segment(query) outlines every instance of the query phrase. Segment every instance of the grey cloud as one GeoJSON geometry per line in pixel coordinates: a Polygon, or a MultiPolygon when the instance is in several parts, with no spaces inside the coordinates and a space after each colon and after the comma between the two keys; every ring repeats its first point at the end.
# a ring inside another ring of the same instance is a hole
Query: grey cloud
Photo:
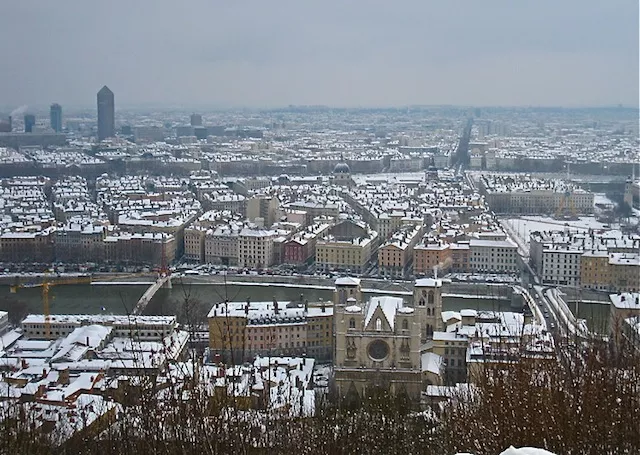
{"type": "Polygon", "coordinates": [[[7,2],[0,17],[0,36],[7,45],[0,48],[0,102],[10,105],[59,103],[93,105],[96,91],[105,83],[115,91],[118,105],[148,104],[281,105],[292,103],[314,103],[347,105],[450,104],[552,104],[557,105],[638,104],[638,3],[624,0],[576,0],[523,2],[507,0],[465,1],[461,0],[365,1],[242,1],[232,2],[149,0],[99,2],[34,0],[27,2],[7,2]]]}

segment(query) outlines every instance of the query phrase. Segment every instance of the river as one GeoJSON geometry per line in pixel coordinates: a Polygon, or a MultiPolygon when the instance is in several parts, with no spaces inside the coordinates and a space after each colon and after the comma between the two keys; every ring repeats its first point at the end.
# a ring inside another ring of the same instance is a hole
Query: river
{"type": "MultiPolygon", "coordinates": [[[[215,303],[227,298],[231,301],[272,301],[274,298],[281,302],[304,299],[310,302],[332,301],[333,289],[300,288],[280,286],[234,285],[208,284],[174,285],[172,289],[159,289],[145,309],[144,314],[180,314],[184,300],[196,302],[205,309],[209,308],[215,303]]],[[[148,284],[114,284],[94,283],[53,286],[50,290],[50,313],[55,314],[95,314],[99,313],[116,314],[125,314],[132,309],[137,301],[148,288],[148,284]]],[[[15,293],[11,293],[9,286],[0,286],[0,310],[13,311],[19,310],[23,313],[42,313],[42,288],[21,288],[15,293]]],[[[458,311],[465,308],[510,311],[509,301],[496,299],[445,297],[442,309],[458,311]]],[[[411,295],[401,295],[409,303],[412,299],[411,295]]],[[[381,294],[365,293],[365,298],[381,294]]]]}

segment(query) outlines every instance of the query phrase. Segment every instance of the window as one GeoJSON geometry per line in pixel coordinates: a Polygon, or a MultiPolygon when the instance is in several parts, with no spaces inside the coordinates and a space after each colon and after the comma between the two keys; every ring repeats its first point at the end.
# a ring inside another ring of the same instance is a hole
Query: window
{"type": "Polygon", "coordinates": [[[349,321],[349,328],[354,329],[355,327],[355,319],[353,318],[352,317],[349,321]]]}
{"type": "Polygon", "coordinates": [[[428,296],[428,304],[434,304],[435,299],[434,297],[434,293],[433,291],[429,291],[428,296]]]}
{"type": "Polygon", "coordinates": [[[408,330],[408,320],[406,319],[404,319],[402,323],[402,329],[404,330],[408,330]]]}
{"type": "Polygon", "coordinates": [[[377,318],[375,324],[375,330],[377,331],[381,331],[382,329],[382,323],[380,318],[377,318]]]}

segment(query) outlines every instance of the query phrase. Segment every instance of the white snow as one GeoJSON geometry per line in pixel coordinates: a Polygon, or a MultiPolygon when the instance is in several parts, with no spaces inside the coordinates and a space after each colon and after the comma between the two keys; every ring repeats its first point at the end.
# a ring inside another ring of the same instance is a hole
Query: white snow
{"type": "MultiPolygon", "coordinates": [[[[544,449],[533,448],[529,447],[515,448],[511,446],[499,455],[556,455],[544,449]]],[[[464,452],[464,453],[460,452],[455,455],[473,455],[475,454],[464,452]]]]}
{"type": "Polygon", "coordinates": [[[548,451],[543,449],[533,448],[529,447],[515,448],[512,446],[499,455],[555,455],[548,451]]]}
{"type": "Polygon", "coordinates": [[[530,233],[538,231],[564,231],[567,227],[573,231],[588,232],[589,229],[600,230],[606,230],[610,228],[605,228],[605,224],[599,222],[593,217],[581,217],[576,220],[560,220],[549,217],[537,216],[524,216],[517,218],[502,219],[501,222],[506,224],[510,233],[518,237],[518,244],[525,249],[528,254],[530,233]]]}

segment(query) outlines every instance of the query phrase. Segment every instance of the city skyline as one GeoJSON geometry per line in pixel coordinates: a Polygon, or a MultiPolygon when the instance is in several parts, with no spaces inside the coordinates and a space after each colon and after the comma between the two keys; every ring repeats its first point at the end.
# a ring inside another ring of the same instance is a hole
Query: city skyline
{"type": "Polygon", "coordinates": [[[8,37],[25,31],[18,18],[30,17],[26,39],[41,43],[27,55],[9,46],[0,51],[0,58],[8,64],[0,77],[0,86],[4,87],[3,105],[45,106],[54,101],[66,106],[90,107],[96,89],[107,83],[119,96],[119,106],[209,106],[216,108],[321,105],[344,107],[427,105],[536,106],[638,106],[638,5],[630,2],[538,2],[534,5],[492,2],[457,4],[404,2],[400,5],[370,4],[367,10],[351,5],[328,4],[322,7],[294,4],[275,6],[255,3],[217,7],[203,3],[187,11],[168,2],[156,2],[150,10],[143,2],[127,9],[125,16],[116,5],[95,5],[72,1],[56,6],[43,1],[8,5],[0,24],[8,37]],[[100,33],[94,33],[93,17],[102,18],[100,33]],[[56,33],[50,33],[50,23],[61,24],[56,33]]]}

